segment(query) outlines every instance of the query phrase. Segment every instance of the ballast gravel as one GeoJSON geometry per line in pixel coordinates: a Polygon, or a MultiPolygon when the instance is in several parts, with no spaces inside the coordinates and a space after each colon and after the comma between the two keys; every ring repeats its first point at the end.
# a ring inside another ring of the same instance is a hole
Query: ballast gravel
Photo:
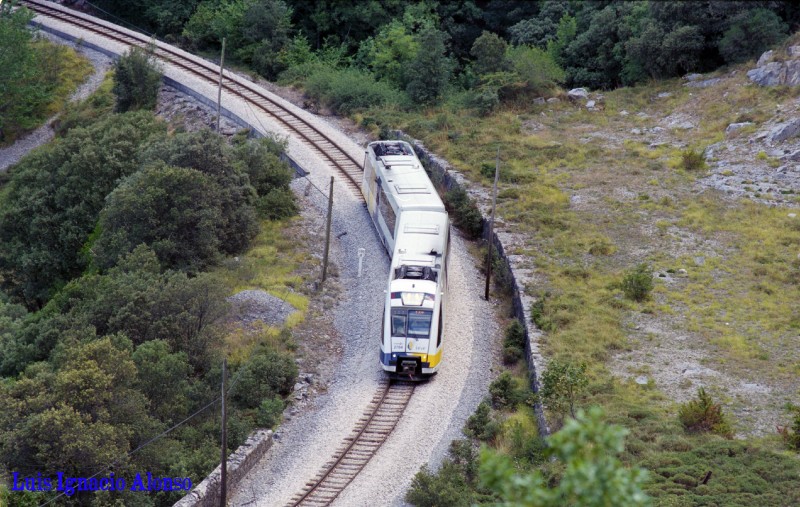
{"type": "MultiPolygon", "coordinates": [[[[381,314],[389,267],[389,259],[379,242],[371,221],[359,196],[345,186],[340,176],[309,149],[260,111],[224,93],[223,106],[247,121],[264,134],[272,133],[288,139],[287,153],[311,174],[294,182],[293,186],[302,204],[324,214],[327,207],[327,192],[330,176],[335,177],[331,259],[338,267],[338,303],[329,312],[338,335],[329,339],[341,341],[342,355],[331,358],[336,373],[321,394],[309,399],[305,408],[278,428],[273,446],[229,497],[230,505],[283,506],[311,480],[349,434],[376,391],[383,376],[378,360],[381,314]],[[358,248],[365,248],[362,277],[358,277],[358,248]]],[[[467,243],[457,233],[453,236],[449,275],[450,291],[445,323],[443,362],[440,372],[430,381],[419,385],[397,427],[363,471],[334,502],[339,506],[404,505],[403,497],[415,473],[426,463],[434,469],[439,466],[452,440],[461,437],[461,428],[487,391],[499,335],[494,305],[482,299],[483,281],[467,249],[467,243]]],[[[328,122],[274,95],[275,100],[285,104],[342,146],[358,161],[363,160],[364,149],[328,122]]],[[[216,101],[216,88],[167,64],[164,74],[216,101]]],[[[93,34],[81,33],[64,23],[42,19],[48,25],[113,51],[121,52],[120,46],[93,34]]]]}

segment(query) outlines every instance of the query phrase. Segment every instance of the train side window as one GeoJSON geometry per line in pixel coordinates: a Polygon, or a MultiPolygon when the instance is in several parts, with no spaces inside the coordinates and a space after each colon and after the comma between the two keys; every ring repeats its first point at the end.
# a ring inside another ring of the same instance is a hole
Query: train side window
{"type": "Polygon", "coordinates": [[[443,312],[443,307],[440,308],[438,327],[437,340],[437,349],[441,344],[443,328],[443,316],[442,318],[443,312]]]}
{"type": "Polygon", "coordinates": [[[383,186],[381,186],[380,191],[382,195],[379,201],[379,209],[389,230],[390,237],[394,238],[396,219],[395,213],[391,206],[391,205],[385,194],[385,190],[383,186]]]}

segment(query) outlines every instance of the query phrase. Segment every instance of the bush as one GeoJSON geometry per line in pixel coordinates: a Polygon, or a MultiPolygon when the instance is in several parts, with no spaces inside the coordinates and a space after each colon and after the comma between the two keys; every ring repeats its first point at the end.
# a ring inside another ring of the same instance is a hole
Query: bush
{"type": "Polygon", "coordinates": [[[244,408],[257,408],[262,404],[263,400],[272,398],[278,395],[288,395],[293,387],[298,371],[296,364],[290,355],[269,349],[263,349],[252,356],[241,367],[234,378],[239,380],[231,388],[231,399],[244,408]]]}
{"type": "Polygon", "coordinates": [[[280,422],[283,410],[284,410],[284,403],[281,397],[272,397],[263,400],[257,411],[256,422],[260,427],[270,429],[280,422]]]}
{"type": "Polygon", "coordinates": [[[649,298],[650,293],[654,286],[652,271],[646,264],[641,264],[629,271],[625,274],[621,283],[621,288],[627,298],[639,302],[643,301],[649,298]]]}
{"type": "Polygon", "coordinates": [[[452,189],[448,190],[444,197],[444,201],[449,213],[451,213],[454,225],[460,228],[468,236],[473,239],[480,237],[483,231],[482,216],[474,200],[470,198],[466,191],[459,186],[454,186],[452,189]]]}
{"type": "Polygon", "coordinates": [[[524,329],[521,323],[515,318],[506,329],[503,344],[503,355],[504,361],[508,364],[514,364],[520,359],[524,357],[525,351],[525,338],[524,329]]]}
{"type": "Polygon", "coordinates": [[[555,62],[550,54],[539,48],[528,46],[517,46],[508,48],[507,57],[511,63],[515,74],[524,82],[527,89],[538,94],[546,93],[565,80],[565,73],[555,62]]]}
{"type": "Polygon", "coordinates": [[[356,110],[399,103],[400,99],[398,91],[385,83],[376,81],[372,74],[364,71],[352,68],[338,70],[327,67],[315,71],[306,81],[306,93],[313,98],[329,107],[337,113],[350,114],[356,110]]]}
{"type": "Polygon", "coordinates": [[[524,402],[526,395],[526,390],[510,372],[504,371],[490,384],[489,388],[492,404],[495,408],[513,407],[519,403],[524,402]]]}
{"type": "Polygon", "coordinates": [[[541,388],[538,394],[550,410],[563,416],[568,411],[573,418],[575,417],[575,403],[588,384],[586,373],[586,363],[575,364],[558,360],[553,360],[547,366],[541,377],[541,388]]]}
{"type": "Polygon", "coordinates": [[[407,502],[418,507],[467,507],[473,504],[473,494],[461,472],[460,467],[447,459],[437,473],[432,473],[427,466],[423,465],[421,469],[414,477],[405,498],[407,502]]]}
{"type": "Polygon", "coordinates": [[[117,96],[116,110],[120,112],[142,109],[153,109],[156,104],[161,83],[162,70],[155,57],[154,48],[150,47],[146,50],[138,47],[134,47],[119,58],[115,64],[114,85],[112,91],[117,96]]]}
{"type": "Polygon", "coordinates": [[[694,149],[688,149],[682,152],[681,157],[680,167],[685,170],[690,171],[699,171],[705,169],[707,166],[702,152],[695,151],[694,149]]]}
{"type": "Polygon", "coordinates": [[[493,418],[491,414],[491,406],[485,401],[479,404],[474,414],[469,417],[462,432],[469,437],[486,442],[493,440],[500,430],[500,426],[493,418]]]}
{"type": "Polygon", "coordinates": [[[293,194],[291,190],[274,188],[265,195],[259,198],[256,203],[256,208],[260,216],[271,220],[275,220],[288,217],[296,214],[298,210],[293,194]]]}
{"type": "Polygon", "coordinates": [[[721,405],[714,403],[710,396],[705,392],[704,388],[700,387],[697,394],[697,398],[679,406],[679,419],[684,428],[690,432],[711,432],[727,438],[733,438],[733,429],[723,413],[721,405]]]}

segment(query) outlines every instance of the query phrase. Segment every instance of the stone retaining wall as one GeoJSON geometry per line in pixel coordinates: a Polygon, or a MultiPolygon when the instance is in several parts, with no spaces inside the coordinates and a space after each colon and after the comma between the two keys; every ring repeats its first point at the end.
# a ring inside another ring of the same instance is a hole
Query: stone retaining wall
{"type": "MultiPolygon", "coordinates": [[[[246,442],[241,446],[228,458],[227,475],[228,491],[229,495],[239,482],[265,454],[272,444],[272,431],[260,429],[251,433],[246,442]]],[[[218,507],[220,502],[221,474],[221,469],[219,465],[207,478],[193,488],[190,492],[172,507],[218,507]]]]}

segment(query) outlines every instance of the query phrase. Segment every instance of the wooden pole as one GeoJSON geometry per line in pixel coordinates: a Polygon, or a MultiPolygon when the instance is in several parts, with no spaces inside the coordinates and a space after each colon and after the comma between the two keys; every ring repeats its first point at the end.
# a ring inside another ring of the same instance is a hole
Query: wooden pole
{"type": "Polygon", "coordinates": [[[488,302],[489,298],[490,282],[492,268],[492,259],[493,237],[493,227],[495,216],[497,189],[499,174],[499,155],[500,151],[498,146],[496,161],[496,168],[494,180],[492,208],[490,222],[488,241],[489,243],[488,248],[487,259],[485,293],[485,298],[488,302]]]}
{"type": "Polygon", "coordinates": [[[320,290],[326,279],[327,270],[329,253],[331,225],[333,199],[333,191],[334,177],[331,175],[330,185],[328,209],[325,244],[323,260],[323,264],[322,277],[320,285],[320,290]]]}
{"type": "Polygon", "coordinates": [[[227,502],[227,422],[226,399],[226,391],[225,387],[226,375],[226,365],[227,361],[224,357],[222,368],[221,410],[222,419],[221,438],[222,442],[221,447],[221,482],[220,507],[227,507],[227,502]]]}
{"type": "Polygon", "coordinates": [[[219,133],[220,129],[221,103],[222,84],[224,63],[225,51],[225,45],[226,39],[223,37],[222,44],[221,59],[220,63],[219,74],[218,90],[217,111],[216,131],[219,133]]]}

